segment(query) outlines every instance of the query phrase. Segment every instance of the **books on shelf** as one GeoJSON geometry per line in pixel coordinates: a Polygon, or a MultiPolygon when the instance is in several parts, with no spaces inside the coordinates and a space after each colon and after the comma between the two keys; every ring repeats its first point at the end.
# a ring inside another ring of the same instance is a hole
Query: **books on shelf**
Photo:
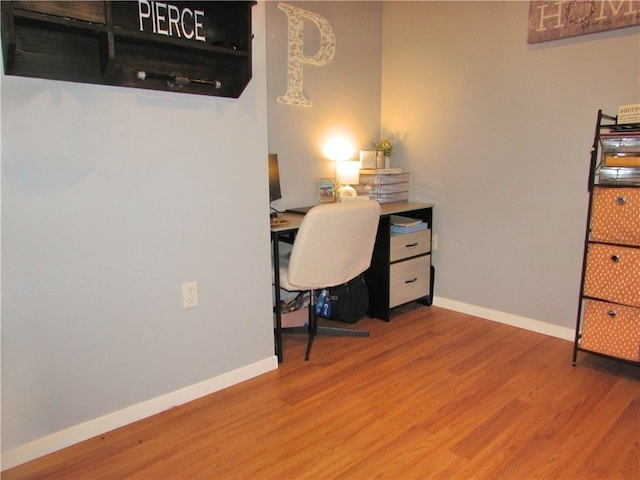
{"type": "Polygon", "coordinates": [[[393,215],[391,217],[391,227],[392,233],[411,233],[428,229],[428,224],[420,219],[411,218],[393,215]]]}

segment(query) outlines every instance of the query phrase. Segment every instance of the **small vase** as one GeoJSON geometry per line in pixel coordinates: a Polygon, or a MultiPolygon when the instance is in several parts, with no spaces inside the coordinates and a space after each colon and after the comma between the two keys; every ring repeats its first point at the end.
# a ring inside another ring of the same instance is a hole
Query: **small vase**
{"type": "Polygon", "coordinates": [[[389,169],[391,166],[391,157],[389,156],[385,156],[384,159],[384,167],[385,169],[389,169]]]}
{"type": "Polygon", "coordinates": [[[382,151],[377,151],[376,154],[376,168],[379,169],[386,168],[384,167],[385,163],[385,159],[384,155],[382,151]]]}

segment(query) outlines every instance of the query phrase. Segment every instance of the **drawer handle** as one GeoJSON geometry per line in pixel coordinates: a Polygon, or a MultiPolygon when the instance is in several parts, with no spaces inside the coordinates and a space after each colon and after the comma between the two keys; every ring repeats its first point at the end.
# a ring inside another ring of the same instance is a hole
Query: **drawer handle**
{"type": "Polygon", "coordinates": [[[417,277],[414,277],[414,278],[410,280],[407,280],[406,279],[405,284],[413,283],[417,281],[417,277]]]}
{"type": "Polygon", "coordinates": [[[619,256],[614,254],[614,255],[611,256],[611,260],[614,262],[619,262],[620,258],[619,256]]]}
{"type": "Polygon", "coordinates": [[[608,316],[612,318],[616,317],[616,312],[612,310],[611,309],[608,313],[608,316]]]}
{"type": "Polygon", "coordinates": [[[407,244],[405,246],[406,248],[413,247],[417,246],[418,244],[418,242],[413,242],[415,243],[407,244]]]}
{"type": "Polygon", "coordinates": [[[619,205],[623,205],[627,202],[626,201],[624,197],[619,197],[616,199],[616,203],[619,205]]]}

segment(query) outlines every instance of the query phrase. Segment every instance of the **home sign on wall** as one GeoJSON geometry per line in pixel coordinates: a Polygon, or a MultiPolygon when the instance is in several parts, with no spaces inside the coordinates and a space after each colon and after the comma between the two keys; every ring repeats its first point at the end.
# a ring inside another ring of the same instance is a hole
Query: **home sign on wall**
{"type": "Polygon", "coordinates": [[[557,1],[529,1],[528,44],[537,43],[569,37],[610,30],[636,25],[640,25],[640,0],[618,0],[576,1],[561,0],[557,1]]]}

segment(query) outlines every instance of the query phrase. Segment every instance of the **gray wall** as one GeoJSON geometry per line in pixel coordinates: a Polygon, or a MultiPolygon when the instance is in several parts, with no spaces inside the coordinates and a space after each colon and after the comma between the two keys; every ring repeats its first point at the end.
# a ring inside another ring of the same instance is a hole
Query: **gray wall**
{"type": "Polygon", "coordinates": [[[385,2],[382,90],[382,131],[395,131],[403,145],[394,161],[411,172],[413,199],[435,202],[435,231],[438,235],[438,251],[433,255],[437,271],[435,295],[447,299],[570,328],[575,324],[587,204],[586,187],[590,147],[598,108],[616,115],[618,106],[640,101],[640,27],[633,27],[535,45],[527,45],[528,2],[385,2]]]}
{"type": "Polygon", "coordinates": [[[264,4],[254,6],[254,78],[238,100],[2,76],[2,446],[5,451],[72,426],[274,357],[271,314],[267,174],[267,133],[264,4]],[[199,285],[199,308],[182,310],[181,283],[196,280],[199,285]]]}

